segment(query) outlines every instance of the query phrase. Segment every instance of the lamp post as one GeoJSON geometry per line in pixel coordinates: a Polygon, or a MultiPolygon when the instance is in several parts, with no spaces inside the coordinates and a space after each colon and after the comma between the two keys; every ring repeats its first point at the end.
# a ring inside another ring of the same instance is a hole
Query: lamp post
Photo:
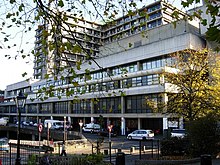
{"type": "Polygon", "coordinates": [[[79,123],[80,129],[80,136],[82,136],[82,129],[83,123],[81,119],[79,123]]]}
{"type": "Polygon", "coordinates": [[[16,161],[15,165],[21,165],[20,150],[20,132],[21,126],[20,128],[21,122],[21,110],[24,108],[26,100],[27,97],[23,95],[25,94],[22,93],[22,91],[20,91],[17,97],[14,98],[14,99],[18,113],[18,123],[17,138],[17,154],[16,161]]]}

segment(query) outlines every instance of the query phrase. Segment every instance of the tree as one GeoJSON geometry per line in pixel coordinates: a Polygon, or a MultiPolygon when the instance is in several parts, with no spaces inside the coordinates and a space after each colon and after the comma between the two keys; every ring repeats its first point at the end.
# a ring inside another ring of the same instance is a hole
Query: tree
{"type": "MultiPolygon", "coordinates": [[[[213,41],[217,43],[216,47],[216,51],[220,51],[220,24],[219,20],[220,12],[219,13],[220,4],[218,0],[204,0],[203,3],[205,3],[205,11],[201,10],[200,8],[193,10],[192,14],[187,16],[188,17],[187,19],[191,20],[194,18],[198,18],[203,26],[207,26],[206,38],[210,41],[213,41]],[[206,14],[210,16],[210,18],[206,17],[202,17],[205,15],[203,14],[206,14]]],[[[181,4],[183,8],[186,8],[194,4],[200,3],[200,0],[184,0],[186,1],[181,1],[181,4]]]]}
{"type": "Polygon", "coordinates": [[[165,78],[165,83],[170,85],[169,91],[167,91],[168,101],[166,104],[166,113],[176,114],[176,115],[184,117],[184,119],[191,121],[199,118],[205,116],[211,112],[214,113],[219,113],[220,102],[219,95],[220,90],[219,85],[220,76],[219,75],[219,66],[217,61],[216,63],[216,56],[211,51],[205,50],[198,51],[190,50],[184,50],[186,51],[177,52],[171,55],[175,57],[175,61],[168,71],[164,72],[163,75],[165,78]]]}

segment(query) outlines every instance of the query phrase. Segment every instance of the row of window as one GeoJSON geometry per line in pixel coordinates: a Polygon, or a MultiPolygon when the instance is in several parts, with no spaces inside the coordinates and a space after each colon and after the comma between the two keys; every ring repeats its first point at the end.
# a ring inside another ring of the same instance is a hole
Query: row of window
{"type": "MultiPolygon", "coordinates": [[[[22,113],[32,113],[47,114],[51,114],[51,112],[55,114],[69,114],[69,112],[72,114],[91,114],[91,100],[89,99],[87,100],[80,100],[72,101],[70,105],[67,101],[51,103],[33,104],[29,104],[25,106],[25,109],[23,109],[22,113]],[[39,112],[37,111],[37,107],[39,107],[39,112]],[[69,110],[70,107],[70,112],[69,110]]],[[[152,111],[150,107],[149,108],[148,100],[153,101],[154,101],[155,105],[156,106],[158,102],[162,102],[162,98],[160,95],[156,94],[150,94],[152,95],[148,95],[126,96],[125,99],[125,113],[151,113],[152,111]]],[[[122,106],[121,105],[121,97],[111,97],[107,98],[101,98],[93,102],[94,104],[94,114],[113,113],[121,113],[122,106]]],[[[17,111],[15,105],[11,106],[0,106],[0,112],[5,113],[16,113],[17,111]],[[8,110],[11,109],[10,111],[8,110]]]]}
{"type": "Polygon", "coordinates": [[[157,74],[153,75],[150,75],[138,77],[132,78],[127,79],[123,80],[122,84],[123,88],[136,87],[140,86],[155,85],[160,83],[159,75],[157,74]]]}
{"type": "MultiPolygon", "coordinates": [[[[139,70],[149,70],[166,66],[170,66],[174,64],[176,60],[172,57],[169,57],[165,58],[158,58],[145,60],[141,62],[140,63],[139,68],[136,62],[129,65],[125,65],[117,67],[111,68],[111,72],[106,70],[98,72],[91,73],[90,76],[91,80],[99,80],[106,77],[119,75],[136,72],[139,70]]],[[[132,78],[133,79],[125,79],[121,82],[122,81],[115,81],[98,84],[89,85],[75,88],[71,89],[68,89],[74,91],[74,94],[80,93],[85,93],[101,91],[105,91],[117,89],[121,88],[141,86],[157,84],[160,83],[159,80],[159,75],[148,75],[148,76],[132,78]]],[[[37,85],[33,85],[31,90],[35,91],[40,89],[44,87],[45,88],[52,86],[56,87],[57,86],[62,86],[70,83],[68,79],[63,79],[65,80],[59,80],[55,81],[53,80],[49,81],[45,84],[37,85]]],[[[77,82],[84,82],[85,76],[83,75],[79,75],[79,77],[75,78],[74,81],[77,82]]],[[[55,91],[55,96],[59,96],[66,95],[65,90],[61,90],[59,91],[55,91]]],[[[7,96],[12,96],[16,95],[16,91],[12,91],[7,93],[7,96]]]]}
{"type": "MultiPolygon", "coordinates": [[[[98,80],[106,77],[119,75],[129,73],[137,72],[138,70],[138,66],[137,63],[133,63],[129,65],[124,65],[117,67],[111,68],[107,73],[107,70],[103,70],[99,72],[95,72],[90,74],[91,80],[98,80]]],[[[149,59],[141,62],[140,64],[140,68],[139,70],[149,70],[166,66],[166,65],[168,66],[172,65],[175,61],[175,59],[171,57],[166,57],[168,58],[163,58],[149,59]]],[[[47,84],[44,84],[35,86],[33,85],[32,89],[35,90],[41,89],[42,87],[57,86],[61,86],[66,84],[69,82],[66,80],[59,80],[57,81],[48,81],[47,84]]],[[[85,76],[83,75],[78,75],[80,76],[76,78],[72,81],[79,82],[84,82],[85,80],[85,76]]]]}

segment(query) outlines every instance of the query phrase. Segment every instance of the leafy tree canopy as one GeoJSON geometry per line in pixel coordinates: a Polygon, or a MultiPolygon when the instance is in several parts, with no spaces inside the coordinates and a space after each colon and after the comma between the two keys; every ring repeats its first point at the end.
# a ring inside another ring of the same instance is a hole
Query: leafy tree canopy
{"type": "Polygon", "coordinates": [[[220,78],[219,73],[220,66],[215,54],[211,53],[211,51],[203,50],[199,51],[189,50],[177,52],[172,55],[175,57],[175,63],[170,67],[175,68],[175,72],[171,71],[165,71],[163,75],[164,75],[166,84],[170,84],[171,87],[174,86],[175,88],[171,88],[167,91],[168,99],[166,110],[167,113],[171,113],[176,114],[183,117],[187,120],[194,120],[201,117],[206,115],[211,112],[219,113],[220,103],[219,95],[220,89],[219,83],[220,78]],[[174,90],[169,90],[171,89],[176,89],[174,90]]]}

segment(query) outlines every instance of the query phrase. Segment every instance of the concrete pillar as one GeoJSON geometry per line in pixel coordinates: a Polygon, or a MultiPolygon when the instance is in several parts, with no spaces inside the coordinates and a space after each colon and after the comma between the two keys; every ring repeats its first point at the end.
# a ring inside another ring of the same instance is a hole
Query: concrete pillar
{"type": "Polygon", "coordinates": [[[141,66],[139,60],[137,63],[137,71],[140,71],[141,70],[141,66]]]}
{"type": "Polygon", "coordinates": [[[67,121],[71,123],[71,117],[69,115],[67,118],[67,121]]]}
{"type": "Polygon", "coordinates": [[[49,110],[52,115],[54,111],[53,108],[54,108],[53,103],[50,103],[49,106],[49,110]]]}
{"type": "Polygon", "coordinates": [[[123,117],[121,117],[121,135],[125,135],[125,127],[126,129],[125,124],[125,118],[123,117]]]}
{"type": "Polygon", "coordinates": [[[125,112],[125,97],[123,96],[121,96],[121,115],[122,113],[121,122],[121,135],[125,135],[126,133],[125,134],[126,128],[126,123],[125,125],[126,121],[125,123],[125,118],[123,117],[125,112]]]}
{"type": "Polygon", "coordinates": [[[141,129],[141,120],[142,119],[138,118],[138,129],[141,129]]]}
{"type": "Polygon", "coordinates": [[[37,107],[37,114],[41,113],[40,112],[40,104],[37,104],[36,109],[37,107]]]}
{"type": "Polygon", "coordinates": [[[124,96],[121,96],[121,114],[124,114],[125,112],[125,100],[124,96]]]}
{"type": "MultiPolygon", "coordinates": [[[[71,101],[68,101],[68,114],[71,114],[72,112],[72,105],[71,101]]],[[[69,121],[69,120],[68,119],[68,121],[69,121]]]]}
{"type": "Polygon", "coordinates": [[[167,117],[163,117],[163,130],[166,129],[168,129],[168,118],[167,117]]]}
{"type": "Polygon", "coordinates": [[[91,104],[91,114],[94,114],[94,100],[93,102],[91,98],[90,106],[91,104]]]}
{"type": "Polygon", "coordinates": [[[179,128],[181,129],[185,128],[184,127],[183,117],[180,117],[179,122],[179,128]]]}
{"type": "Polygon", "coordinates": [[[94,117],[91,117],[91,123],[94,123],[94,117]]]}

